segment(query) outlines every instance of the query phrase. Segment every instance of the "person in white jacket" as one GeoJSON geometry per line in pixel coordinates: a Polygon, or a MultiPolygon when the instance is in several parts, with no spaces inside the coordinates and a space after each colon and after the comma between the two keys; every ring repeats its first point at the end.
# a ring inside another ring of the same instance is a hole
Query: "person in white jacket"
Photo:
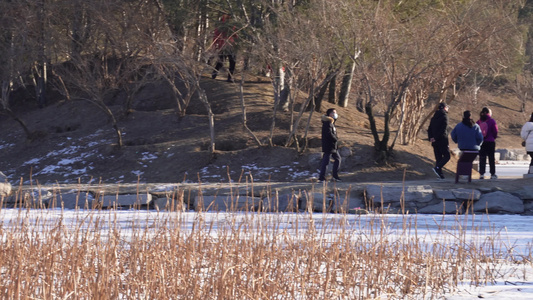
{"type": "Polygon", "coordinates": [[[533,112],[530,117],[529,121],[524,124],[521,130],[521,138],[525,141],[525,145],[526,151],[531,158],[529,173],[533,173],[532,171],[533,163],[533,112]]]}

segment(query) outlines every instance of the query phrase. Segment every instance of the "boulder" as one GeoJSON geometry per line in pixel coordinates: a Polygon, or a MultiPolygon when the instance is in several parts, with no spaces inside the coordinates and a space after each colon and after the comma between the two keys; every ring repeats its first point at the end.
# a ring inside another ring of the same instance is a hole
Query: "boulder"
{"type": "Polygon", "coordinates": [[[146,206],[151,202],[152,198],[152,194],[146,193],[148,194],[127,194],[107,195],[101,196],[93,200],[92,207],[110,208],[117,207],[127,207],[132,208],[146,206]]]}
{"type": "Polygon", "coordinates": [[[435,198],[439,200],[453,200],[457,199],[455,195],[452,191],[448,190],[434,190],[435,198]]]}
{"type": "Polygon", "coordinates": [[[386,204],[400,202],[402,195],[402,191],[404,196],[405,202],[413,202],[426,203],[431,201],[434,197],[432,188],[428,185],[417,185],[401,187],[402,186],[393,186],[371,185],[366,186],[366,195],[367,199],[371,199],[376,204],[380,204],[382,200],[386,204]]]}
{"type": "Polygon", "coordinates": [[[183,198],[161,197],[157,198],[152,198],[152,202],[151,203],[156,210],[161,211],[159,210],[174,211],[186,211],[187,209],[187,205],[183,203],[183,198]]]}
{"type": "Polygon", "coordinates": [[[7,182],[7,177],[4,173],[0,171],[0,182],[7,182]]]}
{"type": "Polygon", "coordinates": [[[23,207],[32,208],[42,208],[47,207],[49,202],[52,198],[54,194],[50,191],[46,189],[39,188],[35,188],[35,189],[23,191],[20,196],[17,200],[19,206],[23,207]]]}
{"type": "Polygon", "coordinates": [[[348,157],[352,155],[352,152],[350,148],[344,146],[339,149],[339,153],[342,158],[344,158],[348,157]]]}
{"type": "Polygon", "coordinates": [[[12,190],[12,188],[11,184],[7,181],[7,176],[1,172],[0,173],[0,198],[7,197],[11,194],[12,190]]]}
{"type": "Polygon", "coordinates": [[[308,156],[308,161],[309,169],[313,171],[319,169],[322,156],[322,153],[310,153],[308,156]]]}
{"type": "Polygon", "coordinates": [[[443,202],[427,206],[418,210],[418,213],[423,214],[451,214],[462,213],[463,209],[457,202],[453,201],[441,201],[443,202]]]}
{"type": "Polygon", "coordinates": [[[360,208],[352,208],[354,209],[349,209],[348,214],[363,215],[370,214],[370,212],[368,210],[360,208]]]}
{"type": "Polygon", "coordinates": [[[523,200],[533,200],[533,186],[522,186],[520,189],[516,190],[513,194],[523,200]]]}
{"type": "Polygon", "coordinates": [[[261,207],[262,207],[262,211],[269,212],[294,212],[298,211],[299,200],[298,196],[293,193],[289,194],[278,194],[263,199],[261,207]]]}
{"type": "Polygon", "coordinates": [[[482,195],[479,201],[474,204],[474,211],[477,212],[500,213],[510,213],[519,214],[524,212],[524,205],[523,201],[519,198],[509,193],[499,191],[494,192],[482,195]]]}
{"type": "Polygon", "coordinates": [[[333,207],[333,201],[326,195],[322,193],[311,193],[304,190],[300,203],[300,209],[309,211],[310,212],[331,212],[333,207]]]}
{"type": "Polygon", "coordinates": [[[341,197],[337,198],[333,198],[333,206],[332,208],[333,212],[340,213],[348,212],[352,210],[358,210],[365,209],[365,204],[363,199],[359,197],[341,197]]]}
{"type": "Polygon", "coordinates": [[[479,200],[481,196],[481,192],[479,190],[473,189],[459,188],[461,189],[453,189],[452,192],[457,200],[475,200],[473,201],[479,200]]]}
{"type": "Polygon", "coordinates": [[[524,211],[527,212],[533,212],[533,201],[524,201],[524,211]]]}
{"type": "Polygon", "coordinates": [[[226,195],[208,196],[200,195],[195,197],[194,206],[195,211],[246,211],[248,210],[253,211],[257,210],[261,203],[261,199],[256,197],[252,197],[239,195],[233,196],[226,195]]]}
{"type": "Polygon", "coordinates": [[[90,209],[94,199],[91,193],[85,192],[80,192],[78,193],[72,193],[54,194],[48,201],[48,207],[54,208],[57,207],[67,209],[90,209]]]}
{"type": "Polygon", "coordinates": [[[188,209],[191,195],[190,192],[178,187],[173,187],[172,189],[168,189],[164,191],[160,192],[149,192],[152,196],[152,200],[150,204],[153,207],[157,210],[178,211],[184,211],[188,209]]]}
{"type": "Polygon", "coordinates": [[[496,163],[498,163],[500,159],[503,160],[518,160],[518,158],[520,155],[520,151],[517,149],[497,149],[495,152],[495,157],[496,155],[500,156],[496,159],[496,163]]]}

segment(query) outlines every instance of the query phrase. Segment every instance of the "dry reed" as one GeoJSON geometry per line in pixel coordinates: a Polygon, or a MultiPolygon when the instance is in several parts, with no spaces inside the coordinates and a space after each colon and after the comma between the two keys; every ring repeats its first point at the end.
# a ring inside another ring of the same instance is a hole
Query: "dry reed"
{"type": "Polygon", "coordinates": [[[512,253],[512,246],[506,243],[501,232],[492,229],[489,239],[481,229],[469,223],[475,216],[457,215],[454,223],[443,227],[436,217],[435,226],[440,227],[431,242],[427,242],[415,216],[390,216],[377,214],[365,216],[341,214],[235,212],[223,213],[173,211],[169,212],[146,211],[90,210],[69,211],[23,208],[3,209],[0,214],[0,298],[5,299],[377,299],[404,299],[439,298],[454,291],[458,284],[466,280],[475,285],[491,283],[501,274],[501,262],[518,262],[530,265],[531,251],[518,257],[512,253]]]}

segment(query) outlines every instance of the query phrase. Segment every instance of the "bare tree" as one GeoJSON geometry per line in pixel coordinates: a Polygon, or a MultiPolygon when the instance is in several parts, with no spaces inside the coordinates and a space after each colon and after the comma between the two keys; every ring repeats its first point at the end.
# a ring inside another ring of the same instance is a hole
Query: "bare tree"
{"type": "MultiPolygon", "coordinates": [[[[328,25],[330,21],[325,14],[319,13],[325,10],[320,1],[311,1],[302,6],[302,3],[275,2],[263,1],[265,19],[264,17],[261,29],[254,33],[254,41],[256,45],[254,54],[263,65],[270,66],[274,73],[273,80],[274,101],[272,121],[270,131],[270,145],[272,145],[272,137],[275,130],[277,114],[280,106],[285,102],[284,98],[288,99],[287,104],[291,120],[285,145],[288,146],[296,142],[296,147],[300,150],[298,133],[305,112],[309,111],[305,128],[308,128],[313,117],[313,113],[321,100],[321,95],[325,93],[325,86],[338,72],[339,59],[336,54],[331,32],[332,28],[328,25]],[[300,92],[306,93],[308,97],[304,96],[300,103],[300,92]],[[294,109],[297,104],[301,105],[296,115],[294,109]],[[328,81],[323,81],[329,77],[328,81]]],[[[305,129],[302,136],[305,140],[307,135],[305,129]]]]}
{"type": "Polygon", "coordinates": [[[158,79],[154,76],[153,67],[153,41],[170,38],[168,32],[161,31],[162,20],[155,7],[144,1],[136,1],[127,3],[118,0],[94,3],[86,9],[87,16],[94,20],[91,37],[85,41],[85,48],[81,54],[73,51],[69,61],[56,66],[54,71],[60,81],[66,88],[60,89],[66,96],[86,101],[96,106],[108,117],[115,132],[117,144],[119,148],[123,146],[122,135],[118,122],[117,114],[127,113],[131,108],[131,102],[136,93],[147,84],[158,79]],[[121,111],[113,111],[106,100],[116,90],[126,91],[127,98],[121,111]]]}
{"type": "MultiPolygon", "coordinates": [[[[481,82],[516,72],[521,69],[521,65],[523,49],[523,35],[517,26],[520,1],[494,1],[488,2],[476,0],[472,0],[464,3],[457,3],[453,2],[431,14],[435,29],[431,31],[434,41],[425,47],[432,48],[436,59],[431,73],[425,76],[425,82],[433,82],[427,90],[428,94],[437,93],[439,102],[453,102],[462,90],[470,86],[472,91],[468,96],[468,101],[474,103],[477,99],[477,95],[481,82]]],[[[418,129],[408,136],[407,141],[413,141],[418,133],[423,129],[427,121],[433,113],[436,103],[427,111],[422,112],[422,120],[418,129]]],[[[419,34],[422,42],[429,37],[425,34],[419,34]]]]}
{"type": "Polygon", "coordinates": [[[441,101],[451,101],[456,94],[458,81],[464,76],[476,72],[485,76],[499,76],[518,51],[512,49],[516,42],[512,43],[518,32],[513,26],[517,8],[507,1],[493,1],[489,6],[485,1],[473,0],[464,2],[448,2],[444,5],[430,3],[420,6],[411,6],[407,4],[396,5],[388,2],[378,2],[356,1],[351,16],[357,16],[358,37],[350,39],[343,35],[343,40],[359,41],[363,52],[356,67],[364,93],[365,110],[369,119],[378,161],[386,162],[392,153],[396,139],[391,139],[392,120],[399,119],[398,130],[402,144],[413,142],[429,113],[425,108],[429,101],[429,95],[438,94],[441,101]],[[376,120],[378,116],[383,119],[383,126],[379,129],[376,120]]]}
{"type": "Polygon", "coordinates": [[[22,119],[11,109],[11,94],[14,89],[19,88],[25,88],[28,83],[33,63],[32,58],[35,58],[36,49],[34,45],[37,43],[34,38],[34,24],[32,20],[35,16],[35,11],[30,10],[27,4],[14,1],[4,1],[0,3],[0,26],[3,30],[0,34],[0,82],[1,86],[0,101],[0,113],[5,114],[20,124],[28,140],[33,138],[33,133],[22,119]]]}
{"type": "Polygon", "coordinates": [[[533,75],[530,70],[525,70],[516,77],[515,81],[510,84],[510,86],[514,93],[520,100],[521,103],[520,108],[520,112],[525,113],[526,109],[527,103],[530,102],[533,95],[533,75]]]}

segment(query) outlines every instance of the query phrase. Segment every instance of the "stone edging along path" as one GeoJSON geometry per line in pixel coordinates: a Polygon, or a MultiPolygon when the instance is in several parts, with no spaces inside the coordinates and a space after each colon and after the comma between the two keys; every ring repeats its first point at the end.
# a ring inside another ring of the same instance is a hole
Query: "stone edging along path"
{"type": "Polygon", "coordinates": [[[140,209],[214,211],[245,211],[290,212],[305,211],[339,213],[366,213],[370,212],[393,213],[453,214],[469,212],[482,213],[513,214],[533,215],[533,179],[505,179],[477,181],[455,184],[451,179],[442,181],[438,180],[373,183],[366,182],[320,183],[312,182],[224,183],[208,184],[204,183],[148,184],[74,185],[30,186],[12,187],[7,183],[0,182],[0,198],[2,207],[33,207],[38,208],[61,207],[68,209],[140,209]]]}

